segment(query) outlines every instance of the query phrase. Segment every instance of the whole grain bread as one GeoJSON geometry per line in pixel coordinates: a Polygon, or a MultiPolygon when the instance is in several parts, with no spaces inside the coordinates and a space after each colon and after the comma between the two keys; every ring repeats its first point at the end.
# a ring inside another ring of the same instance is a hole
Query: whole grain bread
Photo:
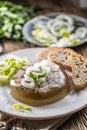
{"type": "Polygon", "coordinates": [[[86,58],[85,58],[81,55],[77,53],[71,49],[67,48],[63,48],[53,47],[55,48],[49,47],[51,48],[46,48],[41,51],[38,55],[38,59],[40,60],[47,59],[50,61],[57,63],[55,64],[59,64],[61,65],[67,69],[72,71],[72,76],[73,82],[75,86],[76,91],[77,90],[80,90],[86,87],[87,87],[87,62],[86,58]]]}
{"type": "Polygon", "coordinates": [[[55,48],[51,50],[48,54],[48,60],[49,60],[58,64],[60,64],[64,66],[64,68],[69,69],[70,71],[71,67],[71,64],[70,59],[71,61],[72,54],[76,54],[76,52],[71,49],[67,48],[55,48]]]}
{"type": "Polygon", "coordinates": [[[71,62],[72,74],[73,82],[75,86],[75,89],[78,90],[82,89],[86,87],[87,87],[87,62],[86,57],[85,59],[82,55],[78,54],[73,54],[71,58],[71,62]]]}

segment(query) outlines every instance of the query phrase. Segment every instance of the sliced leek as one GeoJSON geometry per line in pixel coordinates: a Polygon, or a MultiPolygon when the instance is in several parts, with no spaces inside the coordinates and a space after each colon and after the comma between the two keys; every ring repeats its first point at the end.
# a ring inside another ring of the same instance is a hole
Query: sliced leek
{"type": "Polygon", "coordinates": [[[13,104],[12,107],[14,110],[15,110],[22,111],[20,110],[25,111],[31,111],[31,108],[27,105],[20,103],[15,103],[17,104],[13,104]]]}
{"type": "Polygon", "coordinates": [[[11,77],[12,77],[15,72],[23,66],[27,65],[29,63],[27,58],[26,57],[22,58],[16,57],[18,56],[9,55],[5,58],[4,59],[3,61],[0,61],[0,84],[4,84],[8,82],[11,77]]]}

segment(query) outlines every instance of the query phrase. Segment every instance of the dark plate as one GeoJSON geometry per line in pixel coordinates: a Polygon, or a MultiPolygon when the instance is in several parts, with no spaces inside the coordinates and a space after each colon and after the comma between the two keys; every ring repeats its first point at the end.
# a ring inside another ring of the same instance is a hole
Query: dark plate
{"type": "MultiPolygon", "coordinates": [[[[31,42],[30,43],[40,46],[44,46],[40,44],[43,44],[41,43],[34,38],[31,33],[32,30],[34,25],[37,23],[35,22],[44,22],[44,20],[40,20],[40,17],[46,16],[50,18],[54,18],[58,15],[59,15],[63,14],[68,15],[74,19],[75,19],[79,22],[83,23],[84,26],[87,27],[87,20],[86,19],[75,15],[63,13],[50,13],[48,14],[42,15],[35,17],[24,24],[22,31],[23,35],[27,41],[31,42]]],[[[78,46],[84,44],[87,40],[87,35],[85,38],[81,40],[81,42],[72,46],[65,46],[68,47],[73,47],[78,46]]]]}

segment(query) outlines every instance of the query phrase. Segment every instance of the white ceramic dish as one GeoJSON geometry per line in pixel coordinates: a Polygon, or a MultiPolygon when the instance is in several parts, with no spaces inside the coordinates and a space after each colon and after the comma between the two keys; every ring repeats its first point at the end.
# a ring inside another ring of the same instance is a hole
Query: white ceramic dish
{"type": "MultiPolygon", "coordinates": [[[[47,105],[38,107],[34,107],[30,106],[32,109],[32,111],[25,112],[13,110],[12,108],[12,104],[20,102],[16,100],[10,95],[10,94],[6,86],[1,86],[0,89],[0,111],[7,113],[11,115],[26,119],[38,120],[49,119],[60,117],[71,114],[77,111],[78,111],[87,105],[87,88],[86,88],[81,91],[77,93],[73,93],[69,94],[63,99],[57,102],[47,105]]],[[[30,61],[35,61],[36,59],[36,57],[37,53],[43,48],[35,48],[31,49],[26,49],[10,53],[11,54],[16,55],[20,57],[26,56],[28,57],[30,61]]],[[[4,58],[6,55],[0,57],[0,60],[4,58]]]]}

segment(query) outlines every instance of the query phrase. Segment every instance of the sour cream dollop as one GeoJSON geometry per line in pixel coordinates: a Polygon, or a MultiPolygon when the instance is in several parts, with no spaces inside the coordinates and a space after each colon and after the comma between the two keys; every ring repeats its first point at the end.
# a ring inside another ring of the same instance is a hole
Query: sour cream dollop
{"type": "MultiPolygon", "coordinates": [[[[29,73],[32,72],[36,75],[39,75],[40,74],[39,70],[40,72],[39,68],[41,67],[43,72],[46,73],[48,73],[52,71],[50,70],[55,71],[59,70],[59,66],[52,62],[45,60],[40,61],[42,62],[36,63],[34,65],[27,68],[25,73],[24,76],[23,81],[22,79],[21,84],[23,87],[30,88],[35,86],[35,83],[34,78],[33,80],[30,76],[29,78],[29,73]]],[[[38,80],[42,81],[45,81],[45,77],[43,77],[38,80]]]]}

